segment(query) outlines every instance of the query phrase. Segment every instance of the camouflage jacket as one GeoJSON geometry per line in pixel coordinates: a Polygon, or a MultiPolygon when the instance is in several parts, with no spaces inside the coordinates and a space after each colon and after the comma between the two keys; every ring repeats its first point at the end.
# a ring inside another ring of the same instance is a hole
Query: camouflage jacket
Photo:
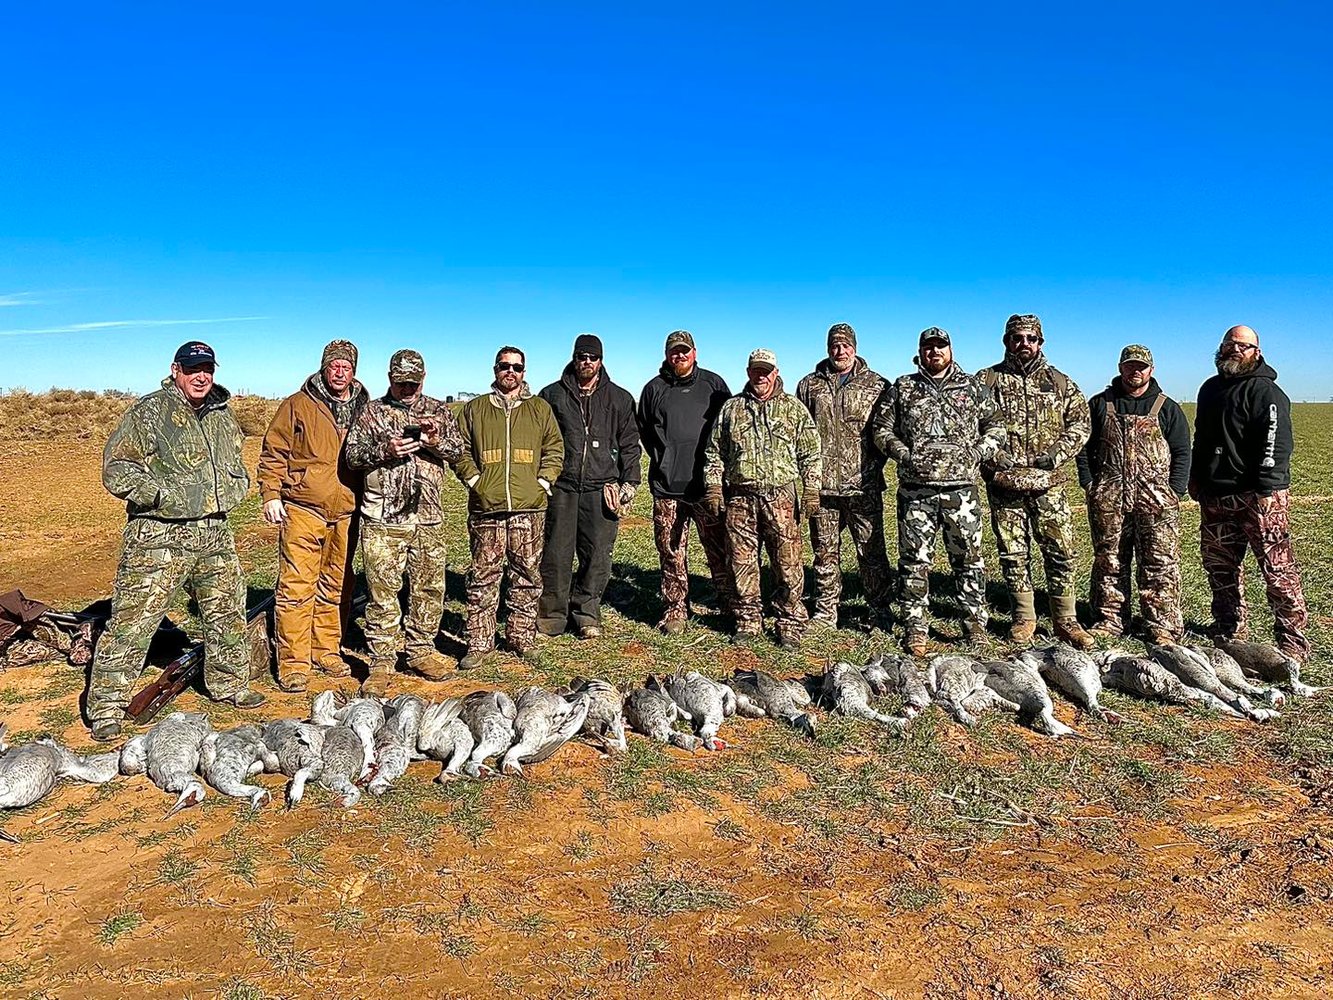
{"type": "Polygon", "coordinates": [[[360,512],[371,520],[393,524],[439,524],[443,519],[441,492],[446,464],[455,464],[461,454],[462,442],[457,421],[452,412],[443,401],[422,394],[409,406],[387,395],[366,404],[348,432],[345,445],[345,459],[349,469],[365,471],[360,512]],[[412,455],[396,459],[389,451],[389,441],[410,424],[418,424],[423,417],[434,417],[440,430],[436,447],[424,445],[412,455]]]}
{"type": "Polygon", "coordinates": [[[891,385],[873,423],[875,444],[899,465],[899,482],[907,485],[956,486],[975,483],[981,462],[994,456],[1005,444],[1005,427],[990,389],[955,363],[937,380],[922,371],[900,377],[891,385]]]}
{"type": "Polygon", "coordinates": [[[884,489],[883,471],[884,453],[874,445],[869,422],[887,386],[887,381],[868,367],[864,359],[857,357],[845,383],[832,369],[827,359],[819,362],[814,372],[805,376],[797,385],[796,396],[811,411],[822,442],[822,493],[835,496],[853,497],[868,493],[882,493],[884,489]]]}
{"type": "Polygon", "coordinates": [[[802,493],[817,492],[822,482],[821,444],[818,431],[809,411],[793,396],[784,392],[780,376],[772,395],[762,402],[753,395],[750,386],[724,403],[711,432],[705,452],[704,480],[708,490],[725,484],[727,488],[769,490],[796,485],[802,493]]]}
{"type": "Polygon", "coordinates": [[[128,516],[175,520],[191,520],[230,512],[245,496],[251,483],[242,458],[243,433],[228,405],[230,392],[216,383],[197,412],[193,409],[169,377],[163,380],[161,389],[141,398],[128,410],[106,444],[103,456],[103,482],[108,492],[127,501],[128,516]]]}
{"type": "Polygon", "coordinates": [[[1052,367],[1042,354],[1026,365],[1007,353],[1005,360],[978,373],[977,377],[992,389],[1007,430],[1007,441],[1003,449],[1013,458],[1013,469],[998,470],[993,462],[983,463],[982,472],[988,484],[1004,489],[1025,492],[1039,492],[1066,481],[1068,463],[1079,454],[1090,434],[1090,419],[1088,406],[1077,384],[1065,374],[1052,367]],[[1051,459],[1054,470],[1038,469],[1035,462],[1044,455],[1051,459]]]}

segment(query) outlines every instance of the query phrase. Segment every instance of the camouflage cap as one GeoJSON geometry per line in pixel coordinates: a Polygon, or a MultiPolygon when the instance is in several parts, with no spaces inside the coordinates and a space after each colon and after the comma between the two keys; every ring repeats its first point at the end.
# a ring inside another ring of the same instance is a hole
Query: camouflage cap
{"type": "Polygon", "coordinates": [[[425,364],[421,354],[411,349],[403,349],[394,353],[390,359],[388,375],[391,382],[420,382],[425,376],[425,364]]]}
{"type": "Polygon", "coordinates": [[[748,359],[747,368],[754,367],[766,367],[770,369],[777,369],[777,358],[775,353],[768,349],[760,348],[751,352],[748,359]]]}
{"type": "Polygon", "coordinates": [[[1140,363],[1149,367],[1154,365],[1153,358],[1150,350],[1146,346],[1134,344],[1124,347],[1120,354],[1119,363],[1133,362],[1140,363]]]}
{"type": "Polygon", "coordinates": [[[836,323],[829,328],[827,335],[827,345],[831,348],[835,342],[841,341],[850,344],[854,349],[857,345],[857,336],[853,327],[846,323],[836,323]]]}
{"type": "Polygon", "coordinates": [[[676,330],[668,335],[665,342],[665,350],[669,351],[674,347],[678,345],[684,345],[693,351],[696,347],[695,342],[690,332],[683,330],[676,330]]]}
{"type": "Polygon", "coordinates": [[[321,363],[321,369],[327,368],[330,363],[337,360],[341,360],[349,362],[355,372],[358,361],[358,349],[350,340],[336,339],[327,344],[322,352],[321,363]]]}
{"type": "Polygon", "coordinates": [[[946,345],[951,346],[951,341],[950,334],[941,328],[933,326],[922,331],[919,336],[919,346],[924,346],[927,342],[934,341],[942,342],[946,345]]]}
{"type": "Polygon", "coordinates": [[[1044,337],[1040,319],[1034,314],[1014,314],[1009,317],[1005,326],[1005,337],[1018,332],[1029,333],[1035,333],[1040,337],[1044,337]]]}

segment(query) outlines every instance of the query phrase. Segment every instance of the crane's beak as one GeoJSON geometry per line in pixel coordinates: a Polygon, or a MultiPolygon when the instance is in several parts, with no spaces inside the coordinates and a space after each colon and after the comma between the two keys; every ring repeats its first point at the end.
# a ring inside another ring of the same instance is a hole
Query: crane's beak
{"type": "Polygon", "coordinates": [[[185,809],[198,804],[202,799],[195,790],[190,790],[181,796],[169,811],[165,814],[164,819],[168,818],[185,809]]]}

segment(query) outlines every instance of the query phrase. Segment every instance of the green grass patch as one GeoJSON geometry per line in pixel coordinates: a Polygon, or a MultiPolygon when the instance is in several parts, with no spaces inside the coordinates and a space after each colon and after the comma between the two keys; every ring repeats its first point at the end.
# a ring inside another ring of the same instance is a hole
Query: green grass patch
{"type": "Polygon", "coordinates": [[[113,914],[105,919],[99,929],[97,936],[100,943],[106,947],[113,947],[118,939],[127,934],[131,933],[143,923],[143,916],[138,910],[123,909],[113,914]]]}

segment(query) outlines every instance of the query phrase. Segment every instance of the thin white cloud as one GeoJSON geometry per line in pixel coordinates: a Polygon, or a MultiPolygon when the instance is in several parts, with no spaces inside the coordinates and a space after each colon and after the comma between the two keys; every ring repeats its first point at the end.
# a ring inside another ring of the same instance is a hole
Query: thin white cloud
{"type": "Polygon", "coordinates": [[[102,321],[72,324],[62,326],[43,328],[0,330],[0,336],[69,334],[127,328],[138,328],[247,322],[263,320],[267,318],[262,316],[239,317],[102,321]]]}
{"type": "Polygon", "coordinates": [[[0,308],[43,304],[41,300],[35,297],[37,293],[33,292],[16,292],[12,293],[0,293],[0,308]]]}

